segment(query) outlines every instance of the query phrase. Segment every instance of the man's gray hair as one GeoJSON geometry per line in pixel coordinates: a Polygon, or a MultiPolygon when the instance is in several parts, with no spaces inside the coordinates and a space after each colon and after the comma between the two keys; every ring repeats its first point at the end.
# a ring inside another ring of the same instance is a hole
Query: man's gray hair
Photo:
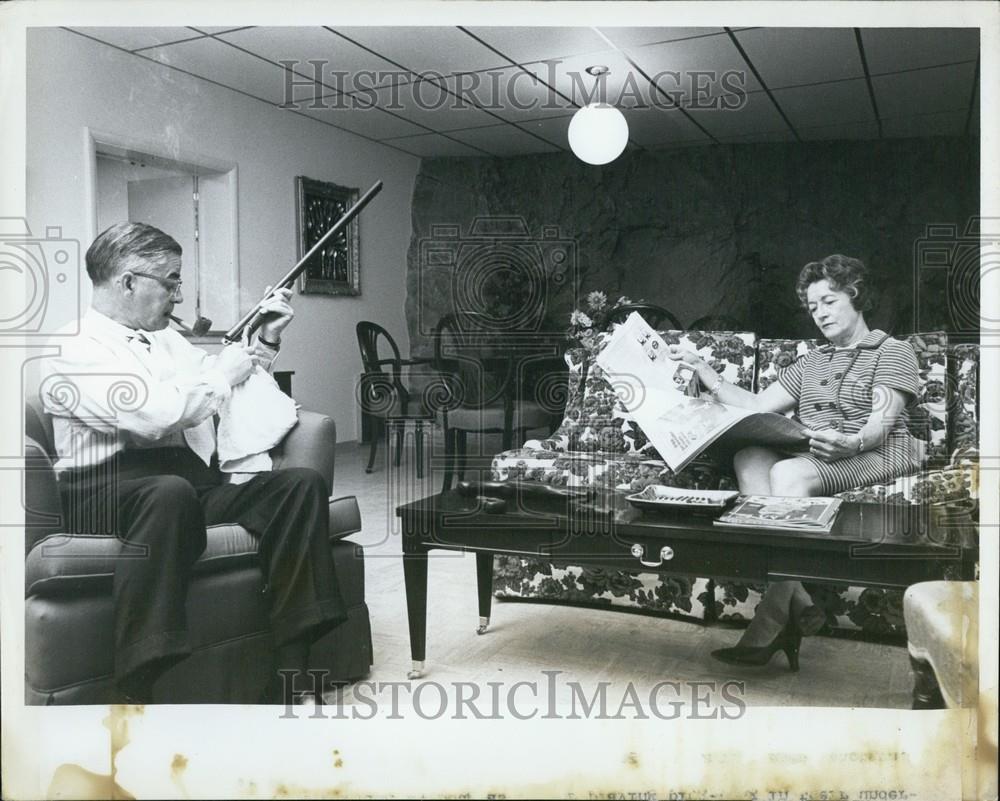
{"type": "Polygon", "coordinates": [[[126,222],[113,225],[98,235],[87,251],[85,259],[88,274],[94,285],[101,285],[108,282],[121,272],[138,266],[145,261],[159,262],[172,255],[181,256],[182,249],[178,242],[162,231],[145,223],[126,222]]]}

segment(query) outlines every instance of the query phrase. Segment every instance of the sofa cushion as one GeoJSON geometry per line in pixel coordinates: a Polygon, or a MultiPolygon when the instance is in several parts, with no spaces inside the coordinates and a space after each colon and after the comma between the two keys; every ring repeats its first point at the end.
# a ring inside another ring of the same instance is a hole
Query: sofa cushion
{"type": "MultiPolygon", "coordinates": [[[[110,590],[115,565],[122,556],[122,541],[112,536],[75,535],[53,534],[39,541],[29,553],[25,563],[26,597],[65,592],[91,591],[101,588],[110,590]]],[[[208,526],[206,548],[194,567],[195,573],[212,573],[248,564],[257,564],[257,542],[243,527],[230,524],[208,526]]]]}
{"type": "Polygon", "coordinates": [[[524,447],[503,452],[492,458],[492,480],[526,480],[562,486],[580,486],[639,491],[651,484],[698,489],[735,489],[735,481],[710,456],[703,454],[695,459],[679,473],[675,473],[660,459],[650,459],[635,453],[615,454],[599,452],[566,452],[553,449],[538,441],[528,441],[524,447]]]}
{"type": "Polygon", "coordinates": [[[952,387],[949,423],[949,443],[953,461],[962,458],[969,458],[978,454],[979,440],[978,390],[980,347],[975,344],[962,344],[953,346],[951,353],[954,379],[952,387]]]}

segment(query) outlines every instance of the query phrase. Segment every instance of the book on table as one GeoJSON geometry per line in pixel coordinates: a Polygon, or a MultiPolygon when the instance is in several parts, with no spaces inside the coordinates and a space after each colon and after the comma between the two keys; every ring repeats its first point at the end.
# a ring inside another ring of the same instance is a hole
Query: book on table
{"type": "Polygon", "coordinates": [[[793,497],[750,495],[742,495],[737,498],[733,507],[713,522],[718,526],[764,529],[778,529],[830,533],[842,502],[841,498],[825,497],[793,497]]]}
{"type": "Polygon", "coordinates": [[[667,344],[638,313],[633,312],[613,333],[607,344],[596,359],[622,403],[670,468],[677,473],[713,442],[721,441],[734,448],[757,444],[792,452],[807,449],[808,443],[805,426],[797,420],[775,413],[761,413],[729,405],[708,397],[693,397],[685,392],[690,381],[678,370],[681,363],[666,356],[667,344]]]}

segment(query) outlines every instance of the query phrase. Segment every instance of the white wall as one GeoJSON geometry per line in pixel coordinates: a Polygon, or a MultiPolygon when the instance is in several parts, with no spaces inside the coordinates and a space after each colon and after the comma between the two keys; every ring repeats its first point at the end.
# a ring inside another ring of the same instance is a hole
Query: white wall
{"type": "MultiPolygon", "coordinates": [[[[113,49],[59,28],[37,28],[28,30],[27,197],[28,220],[34,233],[44,232],[46,226],[61,226],[63,235],[81,240],[81,255],[93,239],[87,206],[85,128],[160,144],[181,160],[190,154],[238,163],[242,311],[258,299],[267,285],[286,272],[296,261],[294,177],[300,175],[365,189],[381,178],[385,188],[360,216],[361,297],[295,296],[296,318],[286,335],[276,369],[294,370],[294,396],[304,407],[327,413],[336,420],[340,441],[357,439],[354,390],[361,364],[354,332],[356,321],[369,318],[385,326],[408,353],[408,337],[404,314],[406,254],[411,232],[410,202],[419,160],[309,119],[113,49]]],[[[89,304],[89,282],[80,263],[84,305],[89,304]]],[[[75,311],[67,307],[52,312],[67,320],[75,311]]],[[[194,315],[186,303],[179,312],[182,317],[194,315]]]]}

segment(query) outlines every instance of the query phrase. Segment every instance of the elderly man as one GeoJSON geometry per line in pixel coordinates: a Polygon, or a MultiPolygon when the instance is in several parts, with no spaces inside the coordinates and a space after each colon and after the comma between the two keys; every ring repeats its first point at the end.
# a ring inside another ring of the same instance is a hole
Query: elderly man
{"type": "Polygon", "coordinates": [[[288,290],[278,290],[262,305],[263,321],[254,344],[231,344],[212,356],[195,347],[168,325],[174,306],[181,301],[181,248],[173,238],[150,225],[123,222],[101,233],[86,252],[86,267],[93,286],[92,305],[80,322],[80,333],[62,346],[60,355],[43,360],[42,403],[53,418],[60,489],[74,529],[82,533],[117,535],[124,543],[114,573],[115,680],[123,702],[148,702],[155,677],[191,652],[186,629],[185,598],[191,568],[206,546],[205,526],[223,522],[241,524],[257,538],[277,651],[276,670],[262,700],[285,701],[277,670],[306,670],[310,642],[347,617],[329,552],[327,489],[321,475],[305,468],[260,473],[244,483],[226,483],[217,467],[213,418],[235,387],[247,379],[256,363],[269,368],[280,346],[281,333],[293,317],[288,290]],[[114,402],[112,385],[123,380],[134,385],[114,402]]]}

